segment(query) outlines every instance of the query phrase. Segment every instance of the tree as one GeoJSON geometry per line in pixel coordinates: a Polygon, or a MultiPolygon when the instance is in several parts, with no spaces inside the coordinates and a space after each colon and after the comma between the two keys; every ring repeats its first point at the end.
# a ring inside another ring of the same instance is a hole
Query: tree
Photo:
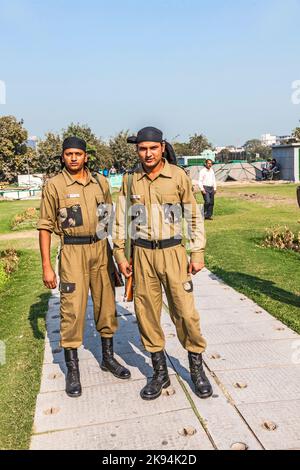
{"type": "Polygon", "coordinates": [[[249,139],[244,145],[247,157],[248,160],[253,161],[257,160],[257,156],[258,154],[260,159],[265,160],[269,159],[272,155],[272,151],[271,147],[262,145],[261,141],[258,139],[249,139]]]}
{"type": "Polygon", "coordinates": [[[13,116],[4,116],[0,118],[0,180],[11,182],[15,181],[19,173],[24,172],[24,170],[35,158],[35,152],[26,145],[26,142],[28,138],[28,132],[23,126],[23,120],[19,121],[13,116]]]}
{"type": "Polygon", "coordinates": [[[17,174],[26,174],[43,173],[40,170],[39,162],[39,158],[38,154],[36,150],[30,147],[26,147],[26,153],[22,155],[22,158],[18,159],[17,168],[17,174]]]}
{"type": "Polygon", "coordinates": [[[181,142],[174,142],[176,143],[172,144],[174,149],[177,156],[188,156],[192,155],[192,150],[189,144],[190,143],[185,142],[179,143],[181,142]]]}
{"type": "Polygon", "coordinates": [[[88,166],[91,171],[98,171],[100,168],[111,167],[113,162],[113,158],[111,150],[109,146],[94,134],[89,126],[72,123],[63,132],[63,139],[70,136],[76,136],[83,139],[87,142],[87,152],[89,157],[88,162],[88,166]]]}
{"type": "Polygon", "coordinates": [[[260,140],[258,139],[249,139],[244,145],[245,150],[247,150],[251,151],[256,148],[262,145],[260,140]]]}
{"type": "Polygon", "coordinates": [[[226,147],[220,151],[216,156],[217,160],[222,162],[227,163],[230,159],[231,161],[232,154],[229,148],[227,147],[226,147]]]}
{"type": "Polygon", "coordinates": [[[300,127],[297,127],[293,130],[292,135],[296,142],[299,142],[300,140],[300,127]]]}
{"type": "Polygon", "coordinates": [[[61,169],[61,163],[62,141],[60,135],[49,132],[45,135],[44,140],[38,142],[37,151],[39,159],[38,168],[39,172],[45,173],[49,176],[53,176],[58,173],[61,169]]]}
{"type": "Polygon", "coordinates": [[[189,138],[189,145],[191,149],[192,153],[189,155],[200,155],[204,150],[209,149],[213,149],[213,147],[211,143],[209,143],[208,139],[203,134],[199,134],[195,133],[194,135],[189,138]]]}
{"type": "Polygon", "coordinates": [[[48,176],[52,176],[58,173],[61,169],[61,157],[63,140],[67,137],[72,136],[76,136],[85,140],[87,144],[88,162],[88,166],[91,171],[97,171],[101,168],[108,167],[112,165],[113,160],[110,147],[94,134],[89,126],[71,123],[67,128],[62,130],[61,134],[47,133],[44,140],[40,141],[38,145],[39,165],[41,171],[46,173],[48,176]]]}
{"type": "Polygon", "coordinates": [[[129,134],[129,131],[125,131],[123,130],[117,134],[114,138],[110,139],[110,143],[109,143],[113,158],[115,166],[118,168],[124,167],[126,169],[130,169],[134,167],[138,162],[138,158],[136,150],[135,145],[129,144],[127,142],[127,138],[129,134]]]}

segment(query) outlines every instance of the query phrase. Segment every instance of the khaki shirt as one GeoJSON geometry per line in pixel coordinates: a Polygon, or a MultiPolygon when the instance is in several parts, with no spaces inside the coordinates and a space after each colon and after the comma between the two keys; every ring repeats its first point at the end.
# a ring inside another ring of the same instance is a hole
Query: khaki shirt
{"type": "Polygon", "coordinates": [[[87,178],[85,183],[80,182],[75,180],[69,172],[64,168],[62,172],[47,181],[43,191],[40,209],[40,217],[37,227],[38,230],[46,230],[50,232],[54,232],[58,235],[76,236],[95,235],[100,230],[102,230],[103,221],[107,222],[107,213],[111,211],[111,206],[112,202],[108,183],[105,177],[101,175],[96,176],[102,186],[100,187],[98,182],[87,169],[87,178]]]}
{"type": "MultiPolygon", "coordinates": [[[[133,239],[138,238],[153,240],[161,240],[173,237],[183,238],[183,216],[186,222],[187,228],[186,238],[190,241],[191,261],[196,262],[204,262],[204,249],[206,244],[203,214],[198,205],[193,194],[191,181],[183,169],[164,161],[164,167],[152,181],[140,165],[133,175],[131,194],[131,213],[134,219],[133,226],[133,239]]],[[[128,175],[124,175],[117,204],[113,236],[114,242],[114,254],[118,264],[126,260],[124,251],[125,245],[126,219],[125,215],[128,175]]]]}

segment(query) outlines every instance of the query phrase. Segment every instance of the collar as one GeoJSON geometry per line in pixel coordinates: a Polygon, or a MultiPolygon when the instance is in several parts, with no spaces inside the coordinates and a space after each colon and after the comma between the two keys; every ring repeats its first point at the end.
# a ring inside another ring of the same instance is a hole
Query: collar
{"type": "MultiPolygon", "coordinates": [[[[62,174],[65,180],[67,186],[70,186],[75,183],[82,184],[82,183],[74,179],[70,173],[68,172],[66,168],[64,168],[62,172],[62,174]]],[[[92,176],[88,168],[86,168],[87,178],[86,182],[84,186],[85,186],[91,182],[96,183],[97,185],[97,183],[96,179],[92,176]]]]}
{"type": "MultiPolygon", "coordinates": [[[[166,177],[168,178],[172,178],[171,166],[170,166],[169,162],[165,159],[163,159],[164,163],[164,167],[162,169],[157,175],[155,179],[160,176],[166,177]]],[[[139,180],[148,175],[145,171],[142,165],[143,164],[139,164],[138,171],[137,170],[138,175],[137,179],[139,180]]]]}

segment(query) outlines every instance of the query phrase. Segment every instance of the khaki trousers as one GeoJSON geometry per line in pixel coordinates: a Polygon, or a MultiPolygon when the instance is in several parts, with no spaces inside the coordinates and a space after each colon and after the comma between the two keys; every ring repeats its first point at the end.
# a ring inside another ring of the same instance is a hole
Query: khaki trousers
{"type": "Polygon", "coordinates": [[[84,331],[85,318],[89,289],[91,290],[94,309],[94,316],[96,328],[102,337],[112,337],[117,329],[118,325],[116,315],[116,311],[113,278],[112,274],[113,268],[111,256],[108,250],[108,244],[107,240],[101,240],[96,243],[88,245],[63,245],[60,254],[59,272],[60,276],[61,308],[61,346],[64,348],[77,348],[82,344],[84,331]]]}
{"type": "Polygon", "coordinates": [[[162,285],[167,297],[171,318],[176,328],[179,340],[184,348],[190,352],[201,353],[206,349],[206,341],[201,333],[199,314],[195,308],[191,275],[188,274],[188,260],[185,248],[181,245],[163,249],[148,249],[140,247],[134,247],[134,294],[135,310],[141,335],[142,342],[146,350],[153,353],[163,350],[165,346],[165,336],[160,324],[162,307],[162,285]]]}

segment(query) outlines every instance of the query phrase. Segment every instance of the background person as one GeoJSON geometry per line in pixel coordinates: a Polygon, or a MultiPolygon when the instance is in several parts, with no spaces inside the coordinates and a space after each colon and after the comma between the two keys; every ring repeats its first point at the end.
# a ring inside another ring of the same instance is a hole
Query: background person
{"type": "Polygon", "coordinates": [[[214,198],[217,188],[216,180],[214,172],[212,168],[213,163],[211,159],[207,159],[205,162],[205,166],[200,172],[199,177],[198,184],[203,196],[204,202],[204,217],[209,220],[213,220],[214,198]]]}

